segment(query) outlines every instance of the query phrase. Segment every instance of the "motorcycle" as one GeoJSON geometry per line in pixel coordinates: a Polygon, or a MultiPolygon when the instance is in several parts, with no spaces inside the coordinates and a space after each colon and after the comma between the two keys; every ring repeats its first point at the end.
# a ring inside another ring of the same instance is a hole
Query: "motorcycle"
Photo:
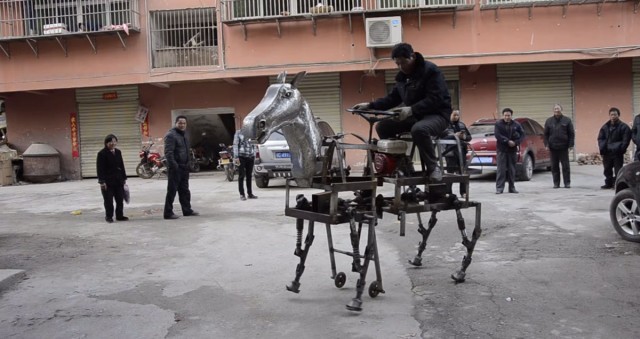
{"type": "Polygon", "coordinates": [[[234,177],[237,170],[235,165],[233,161],[233,146],[227,146],[223,143],[219,144],[222,150],[218,152],[219,156],[218,163],[218,170],[224,170],[227,180],[231,182],[234,180],[234,177]]]}
{"type": "Polygon", "coordinates": [[[190,172],[199,172],[200,170],[200,162],[199,162],[197,157],[196,156],[195,151],[192,147],[190,150],[190,155],[189,168],[190,172]]]}
{"type": "Polygon", "coordinates": [[[152,142],[147,146],[143,146],[139,154],[141,159],[140,163],[136,166],[136,172],[138,176],[144,179],[149,179],[153,177],[156,173],[161,174],[166,174],[166,170],[165,159],[157,152],[149,152],[154,143],[152,142]]]}

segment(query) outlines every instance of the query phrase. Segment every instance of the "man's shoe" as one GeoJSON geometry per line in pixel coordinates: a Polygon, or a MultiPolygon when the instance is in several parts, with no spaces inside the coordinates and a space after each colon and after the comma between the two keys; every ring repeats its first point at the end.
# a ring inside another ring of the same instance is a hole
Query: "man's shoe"
{"type": "Polygon", "coordinates": [[[188,214],[184,214],[184,216],[199,216],[200,214],[200,213],[196,211],[192,211],[192,212],[188,214]]]}
{"type": "Polygon", "coordinates": [[[496,194],[503,194],[503,191],[496,191],[496,194]]]}
{"type": "Polygon", "coordinates": [[[601,185],[601,189],[610,189],[614,187],[611,185],[606,185],[606,184],[602,186],[601,185]]]}
{"type": "Polygon", "coordinates": [[[571,185],[570,184],[567,184],[563,186],[568,189],[569,188],[571,188],[571,185]]]}
{"type": "Polygon", "coordinates": [[[243,195],[241,195],[240,198],[240,200],[245,201],[246,199],[247,198],[243,195]]]}
{"type": "Polygon", "coordinates": [[[105,219],[107,223],[112,223],[114,222],[113,218],[107,217],[105,219]]]}
{"type": "Polygon", "coordinates": [[[178,215],[172,214],[173,215],[165,216],[164,217],[165,220],[169,220],[178,219],[179,217],[178,215]]]}
{"type": "Polygon", "coordinates": [[[439,167],[435,167],[431,172],[429,176],[431,182],[432,181],[438,182],[442,181],[442,173],[440,168],[439,167]]]}
{"type": "Polygon", "coordinates": [[[129,219],[128,217],[124,216],[122,217],[116,217],[116,220],[119,221],[128,221],[129,219]]]}
{"type": "Polygon", "coordinates": [[[559,185],[554,185],[553,188],[556,189],[560,187],[559,185]]]}
{"type": "Polygon", "coordinates": [[[514,188],[515,189],[510,189],[509,192],[510,193],[518,194],[519,192],[514,188]]]}
{"type": "Polygon", "coordinates": [[[252,194],[249,194],[248,197],[250,199],[257,199],[258,197],[252,194]]]}

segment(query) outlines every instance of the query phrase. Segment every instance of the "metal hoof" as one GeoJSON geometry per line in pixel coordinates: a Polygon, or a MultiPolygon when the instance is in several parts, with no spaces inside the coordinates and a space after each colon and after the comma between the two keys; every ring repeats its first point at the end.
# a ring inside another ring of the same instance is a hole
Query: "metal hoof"
{"type": "Polygon", "coordinates": [[[301,250],[303,249],[297,248],[294,251],[294,255],[300,257],[301,257],[303,251],[301,250]]]}
{"type": "Polygon", "coordinates": [[[411,260],[407,261],[412,265],[417,266],[422,266],[422,258],[418,257],[415,257],[412,262],[411,260]]]}
{"type": "Polygon", "coordinates": [[[286,286],[286,288],[287,290],[295,293],[299,293],[300,291],[299,286],[300,288],[300,283],[295,281],[292,281],[291,284],[286,286]]]}
{"type": "Polygon", "coordinates": [[[351,303],[346,305],[346,308],[350,311],[362,311],[362,300],[358,298],[353,298],[351,301],[351,303]]]}
{"type": "Polygon", "coordinates": [[[465,281],[465,279],[466,273],[460,270],[452,274],[451,277],[456,283],[461,283],[465,281]]]}

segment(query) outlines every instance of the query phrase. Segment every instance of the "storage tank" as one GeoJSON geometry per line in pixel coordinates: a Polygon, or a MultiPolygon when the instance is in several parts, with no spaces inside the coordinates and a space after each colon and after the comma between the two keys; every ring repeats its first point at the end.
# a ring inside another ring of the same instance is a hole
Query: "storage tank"
{"type": "Polygon", "coordinates": [[[59,179],[61,173],[60,164],[60,156],[58,151],[48,144],[42,143],[35,143],[30,145],[23,154],[23,175],[25,180],[34,183],[47,183],[55,181],[59,179]]]}

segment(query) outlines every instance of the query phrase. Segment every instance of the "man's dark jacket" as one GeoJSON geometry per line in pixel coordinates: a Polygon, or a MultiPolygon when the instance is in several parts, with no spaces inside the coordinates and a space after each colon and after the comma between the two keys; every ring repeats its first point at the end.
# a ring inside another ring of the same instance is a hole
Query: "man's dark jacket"
{"type": "Polygon", "coordinates": [[[97,159],[97,166],[96,164],[98,180],[100,184],[105,183],[109,186],[123,184],[126,179],[126,173],[120,149],[114,149],[114,154],[106,147],[98,152],[97,159]]]}
{"type": "Polygon", "coordinates": [[[640,147],[640,115],[636,115],[634,119],[631,131],[631,136],[632,140],[636,146],[640,147]]]}
{"type": "Polygon", "coordinates": [[[173,170],[179,168],[188,168],[189,156],[189,142],[184,132],[174,127],[168,131],[164,138],[165,146],[164,151],[168,169],[173,170]]]}
{"type": "Polygon", "coordinates": [[[544,144],[552,150],[563,150],[574,147],[575,139],[575,131],[571,119],[563,115],[558,118],[554,116],[547,119],[544,126],[544,144]]]}
{"type": "Polygon", "coordinates": [[[623,155],[626,151],[631,139],[631,130],[626,123],[619,120],[613,125],[609,121],[602,126],[599,132],[598,139],[599,150],[601,155],[623,155]]]}
{"type": "Polygon", "coordinates": [[[412,115],[418,120],[427,115],[440,115],[448,121],[452,111],[451,104],[451,99],[445,79],[441,71],[435,64],[425,60],[421,54],[416,52],[415,55],[415,63],[416,67],[413,73],[408,75],[402,72],[398,72],[395,79],[396,83],[391,93],[384,97],[370,103],[370,108],[378,110],[387,110],[396,107],[402,103],[412,108],[412,115]]]}
{"type": "Polygon", "coordinates": [[[525,135],[522,126],[517,122],[512,119],[510,123],[506,123],[504,119],[500,119],[496,122],[494,130],[495,136],[497,143],[497,150],[501,152],[516,152],[525,135]],[[508,143],[510,140],[515,142],[516,146],[514,147],[509,147],[508,143]]]}

